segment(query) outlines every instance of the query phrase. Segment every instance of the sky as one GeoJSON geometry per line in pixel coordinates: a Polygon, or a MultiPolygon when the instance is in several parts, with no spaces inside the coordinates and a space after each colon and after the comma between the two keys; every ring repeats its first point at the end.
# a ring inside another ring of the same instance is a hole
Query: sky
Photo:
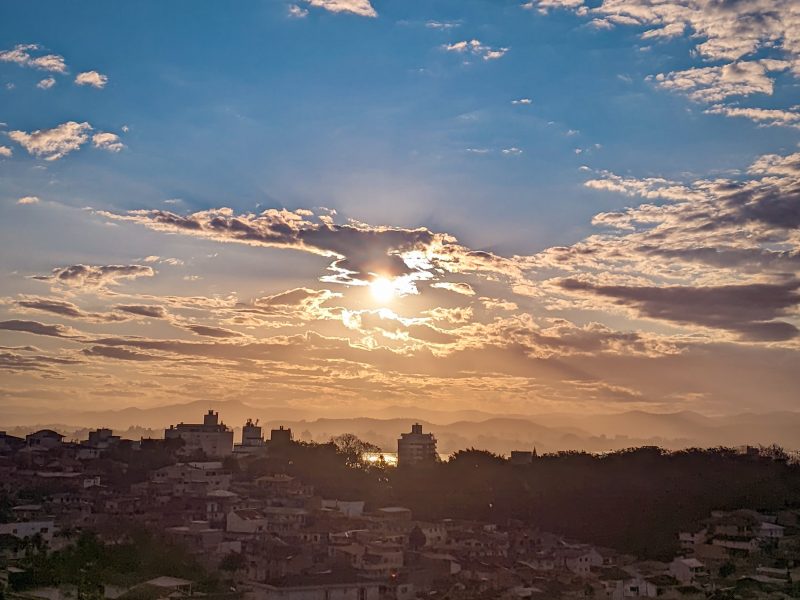
{"type": "Polygon", "coordinates": [[[484,410],[495,414],[600,413],[640,410],[720,415],[797,409],[800,372],[800,4],[792,0],[319,0],[80,2],[34,1],[4,4],[0,21],[0,411],[73,407],[78,410],[148,407],[204,399],[319,410],[320,415],[358,416],[386,406],[484,410]]]}

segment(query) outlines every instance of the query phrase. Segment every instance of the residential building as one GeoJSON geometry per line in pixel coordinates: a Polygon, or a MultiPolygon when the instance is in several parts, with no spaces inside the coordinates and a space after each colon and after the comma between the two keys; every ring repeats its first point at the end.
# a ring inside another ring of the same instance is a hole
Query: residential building
{"type": "Polygon", "coordinates": [[[293,439],[292,430],[289,428],[284,428],[284,426],[281,426],[277,429],[272,429],[270,436],[270,444],[275,445],[281,445],[290,443],[293,439]]]}
{"type": "Polygon", "coordinates": [[[234,453],[241,454],[252,454],[261,451],[266,445],[263,435],[262,427],[258,426],[258,420],[248,419],[242,429],[242,439],[240,444],[236,444],[234,448],[234,453]]]}
{"type": "Polygon", "coordinates": [[[222,457],[229,456],[233,450],[233,431],[224,424],[220,422],[218,413],[211,410],[204,416],[203,424],[188,424],[180,423],[165,430],[165,439],[180,439],[184,440],[183,454],[191,454],[197,452],[201,452],[210,457],[222,457]]]}
{"type": "Polygon", "coordinates": [[[47,450],[59,447],[61,446],[64,436],[50,429],[44,429],[27,435],[26,440],[27,445],[32,448],[47,450]]]}
{"type": "Polygon", "coordinates": [[[410,433],[403,433],[398,440],[398,466],[403,467],[424,464],[432,464],[437,460],[436,445],[436,440],[432,433],[423,433],[423,429],[421,424],[415,422],[410,433]]]}
{"type": "Polygon", "coordinates": [[[702,580],[707,577],[708,573],[704,563],[695,558],[679,558],[674,559],[670,564],[669,569],[670,574],[681,583],[686,584],[692,584],[702,580]]]}

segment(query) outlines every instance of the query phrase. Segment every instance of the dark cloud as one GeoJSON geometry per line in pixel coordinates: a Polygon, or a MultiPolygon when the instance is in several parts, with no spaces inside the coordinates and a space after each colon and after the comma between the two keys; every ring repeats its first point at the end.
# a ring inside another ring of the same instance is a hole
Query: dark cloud
{"type": "Polygon", "coordinates": [[[235,215],[230,208],[218,208],[183,216],[163,210],[133,211],[125,215],[102,212],[98,213],[110,218],[140,223],[154,230],[192,235],[224,242],[236,242],[252,245],[300,250],[333,259],[327,269],[332,272],[323,280],[341,283],[364,283],[376,276],[395,277],[425,273],[429,276],[435,266],[448,271],[490,268],[497,271],[503,264],[503,260],[487,252],[469,250],[458,244],[455,238],[447,234],[435,233],[423,227],[414,229],[408,228],[369,225],[352,221],[345,224],[336,224],[328,214],[317,217],[310,211],[301,209],[296,211],[269,209],[257,214],[235,215]],[[414,253],[427,257],[427,265],[412,259],[414,253]]]}
{"type": "Polygon", "coordinates": [[[140,316],[156,318],[166,318],[167,314],[166,310],[162,306],[146,305],[117,305],[113,308],[117,310],[140,316]]]}
{"type": "Polygon", "coordinates": [[[781,272],[792,272],[800,269],[800,252],[793,250],[772,250],[760,248],[712,247],[705,246],[685,248],[668,248],[651,245],[643,245],[636,248],[637,252],[657,257],[688,262],[693,262],[730,269],[739,269],[747,272],[758,273],[765,269],[781,272]]]}
{"type": "Polygon", "coordinates": [[[222,328],[200,325],[185,325],[184,327],[189,330],[198,335],[217,338],[225,338],[242,337],[242,334],[238,332],[222,328]]]}
{"type": "Polygon", "coordinates": [[[615,299],[615,304],[634,308],[641,316],[684,324],[691,324],[738,333],[744,339],[754,341],[779,341],[794,338],[799,331],[792,323],[774,320],[786,315],[788,310],[800,304],[800,281],[796,280],[775,284],[759,283],[710,287],[670,286],[659,287],[645,286],[600,285],[576,279],[565,279],[560,282],[561,288],[571,292],[584,292],[615,299]]]}
{"type": "Polygon", "coordinates": [[[72,287],[87,287],[94,288],[117,284],[122,280],[153,276],[155,272],[152,267],[143,265],[87,265],[80,264],[54,269],[51,275],[32,277],[37,280],[50,281],[72,287]]]}
{"type": "Polygon", "coordinates": [[[82,311],[78,306],[73,303],[57,299],[33,297],[15,301],[15,305],[21,308],[51,313],[71,318],[100,322],[117,322],[127,320],[125,316],[112,313],[90,313],[82,311]]]}
{"type": "Polygon", "coordinates": [[[732,218],[743,221],[757,221],[772,227],[786,229],[795,229],[800,227],[800,186],[796,184],[789,187],[776,185],[767,185],[739,190],[727,197],[728,204],[737,209],[732,218]]]}
{"type": "Polygon", "coordinates": [[[259,298],[254,301],[255,305],[260,307],[273,306],[285,307],[286,306],[298,306],[309,300],[330,298],[331,294],[328,290],[317,290],[306,288],[296,288],[273,295],[259,298]]]}
{"type": "Polygon", "coordinates": [[[46,372],[51,372],[56,368],[60,366],[77,364],[81,362],[74,359],[59,357],[53,357],[41,355],[21,355],[16,353],[4,351],[0,353],[0,370],[4,370],[14,372],[39,371],[46,372]]]}
{"type": "Polygon", "coordinates": [[[110,358],[119,360],[136,361],[149,361],[164,360],[163,358],[149,354],[132,351],[124,348],[103,346],[96,345],[82,350],[83,354],[90,357],[97,357],[110,358]]]}
{"type": "Polygon", "coordinates": [[[0,330],[24,332],[38,335],[65,338],[70,338],[77,337],[76,333],[68,327],[58,324],[51,325],[29,320],[9,320],[0,322],[0,330]]]}

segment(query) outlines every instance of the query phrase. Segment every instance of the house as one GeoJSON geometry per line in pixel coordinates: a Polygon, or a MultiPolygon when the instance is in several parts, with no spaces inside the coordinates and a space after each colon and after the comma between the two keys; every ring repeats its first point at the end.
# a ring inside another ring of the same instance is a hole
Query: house
{"type": "Polygon", "coordinates": [[[375,515],[382,518],[387,519],[405,521],[410,521],[412,517],[412,513],[410,509],[404,507],[394,506],[380,508],[375,511],[375,515]]]}
{"type": "Polygon", "coordinates": [[[41,504],[30,504],[28,505],[20,505],[12,507],[11,511],[14,516],[14,519],[18,521],[24,521],[35,520],[45,514],[41,504]]]}
{"type": "Polygon", "coordinates": [[[9,454],[18,451],[27,444],[25,439],[7,434],[5,431],[0,431],[0,454],[9,454]]]}
{"type": "Polygon", "coordinates": [[[245,509],[233,510],[227,514],[226,531],[233,533],[253,534],[264,533],[268,531],[268,519],[266,515],[260,511],[251,508],[245,509]]]}
{"type": "Polygon", "coordinates": [[[360,517],[363,513],[365,502],[363,501],[351,501],[329,500],[322,499],[322,509],[334,510],[338,511],[345,516],[350,517],[360,517]]]}
{"type": "Polygon", "coordinates": [[[119,444],[121,439],[120,436],[113,435],[112,429],[100,428],[89,432],[88,438],[84,443],[85,446],[96,449],[103,450],[110,448],[119,444]]]}
{"type": "Polygon", "coordinates": [[[51,520],[43,520],[41,521],[24,521],[0,524],[0,535],[9,535],[22,540],[38,536],[44,541],[49,544],[52,540],[55,529],[55,523],[51,520]]]}
{"type": "Polygon", "coordinates": [[[704,563],[695,558],[675,558],[670,564],[668,573],[682,584],[692,584],[704,581],[709,575],[704,563]]]}
{"type": "Polygon", "coordinates": [[[191,521],[188,526],[180,526],[167,528],[166,533],[176,540],[180,541],[187,548],[191,551],[198,554],[206,554],[216,552],[224,538],[224,531],[220,529],[216,529],[211,527],[208,521],[191,521]]]}
{"type": "Polygon", "coordinates": [[[780,539],[784,537],[785,529],[783,526],[773,523],[765,521],[760,523],[756,532],[757,537],[764,540],[771,541],[780,539]]]}
{"type": "Polygon", "coordinates": [[[557,564],[577,575],[584,577],[590,575],[592,569],[603,565],[604,561],[602,555],[593,548],[588,546],[586,547],[570,547],[559,549],[554,552],[556,558],[557,564]]]}
{"type": "Polygon", "coordinates": [[[679,533],[679,542],[682,549],[687,550],[691,550],[696,545],[705,543],[708,538],[708,529],[703,528],[697,532],[691,532],[685,531],[679,533]]]}
{"type": "Polygon", "coordinates": [[[273,584],[250,582],[244,596],[244,600],[380,600],[382,582],[365,580],[352,570],[339,570],[315,574],[306,574],[287,577],[280,581],[273,584]]]}
{"type": "Polygon", "coordinates": [[[27,435],[26,440],[27,446],[33,449],[49,450],[60,447],[64,436],[50,429],[44,429],[27,435]]]}
{"type": "Polygon", "coordinates": [[[172,488],[173,493],[182,494],[191,489],[202,489],[206,493],[216,490],[228,490],[231,482],[231,473],[223,468],[222,463],[213,461],[201,462],[180,463],[164,467],[153,472],[151,478],[153,482],[167,484],[172,488]]]}

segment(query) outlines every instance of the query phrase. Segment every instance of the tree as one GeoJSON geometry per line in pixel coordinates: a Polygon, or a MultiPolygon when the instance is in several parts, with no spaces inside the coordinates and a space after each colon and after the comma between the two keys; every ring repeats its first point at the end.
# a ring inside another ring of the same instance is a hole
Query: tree
{"type": "Polygon", "coordinates": [[[244,556],[240,553],[232,551],[222,559],[219,566],[220,570],[226,571],[232,573],[245,567],[245,561],[244,556]]]}
{"type": "Polygon", "coordinates": [[[735,565],[732,562],[728,561],[724,563],[719,567],[719,573],[720,577],[725,578],[729,577],[735,573],[736,569],[735,565]]]}
{"type": "Polygon", "coordinates": [[[418,551],[425,546],[427,542],[427,538],[421,528],[417,525],[410,531],[409,536],[409,544],[412,550],[418,551]]]}
{"type": "Polygon", "coordinates": [[[363,441],[351,433],[347,433],[331,438],[331,442],[335,445],[337,452],[345,458],[346,465],[350,467],[362,467],[367,466],[364,456],[365,453],[374,452],[381,452],[381,448],[371,443],[363,441]]]}

